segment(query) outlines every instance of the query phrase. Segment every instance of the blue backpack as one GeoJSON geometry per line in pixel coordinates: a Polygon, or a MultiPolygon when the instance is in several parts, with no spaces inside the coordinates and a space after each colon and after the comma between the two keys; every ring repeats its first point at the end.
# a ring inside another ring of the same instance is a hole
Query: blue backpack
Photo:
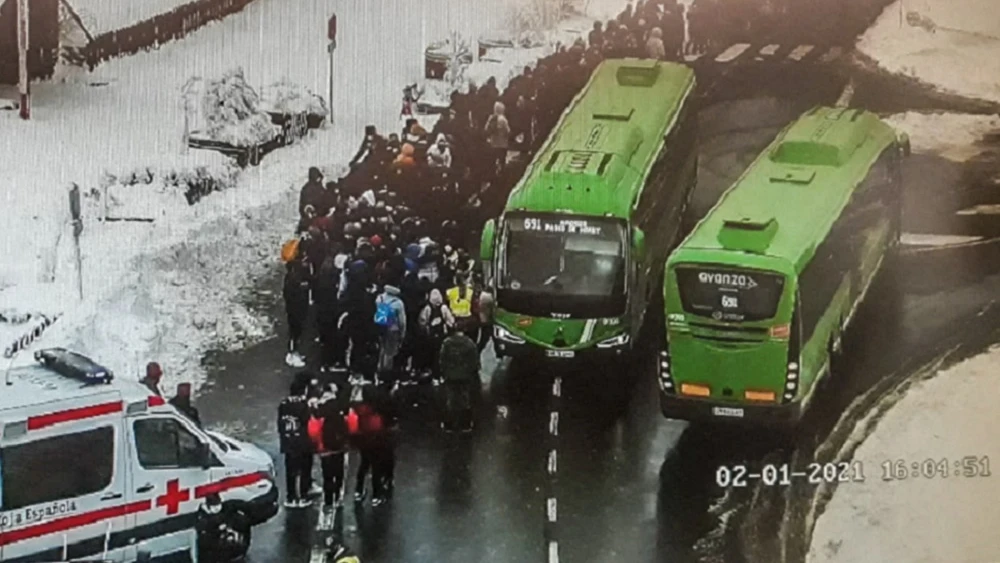
{"type": "Polygon", "coordinates": [[[375,324],[381,327],[388,328],[393,328],[398,326],[399,320],[396,311],[393,307],[391,301],[380,297],[376,303],[376,309],[374,317],[375,324]]]}

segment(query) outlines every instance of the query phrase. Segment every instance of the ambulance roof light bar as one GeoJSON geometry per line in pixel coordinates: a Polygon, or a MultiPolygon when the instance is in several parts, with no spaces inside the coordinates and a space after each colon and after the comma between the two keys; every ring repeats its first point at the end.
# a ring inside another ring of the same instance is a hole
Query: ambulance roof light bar
{"type": "Polygon", "coordinates": [[[64,377],[78,381],[86,385],[99,384],[110,384],[114,378],[113,373],[108,369],[97,364],[85,356],[62,348],[50,348],[37,351],[34,355],[36,360],[50,370],[64,377]]]}

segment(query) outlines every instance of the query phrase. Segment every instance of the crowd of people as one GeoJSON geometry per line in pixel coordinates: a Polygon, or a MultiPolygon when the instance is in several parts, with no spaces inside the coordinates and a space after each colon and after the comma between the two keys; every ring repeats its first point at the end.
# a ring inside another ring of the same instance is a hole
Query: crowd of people
{"type": "Polygon", "coordinates": [[[312,321],[320,346],[313,370],[300,370],[279,410],[278,422],[287,471],[287,507],[308,506],[315,458],[322,467],[323,506],[331,510],[342,502],[345,452],[355,448],[361,455],[355,501],[367,498],[366,479],[370,472],[373,505],[384,503],[392,491],[394,459],[393,442],[401,386],[428,383],[441,390],[441,426],[450,431],[471,432],[482,352],[491,342],[493,297],[485,288],[478,261],[468,253],[485,218],[498,215],[514,185],[571,100],[605,58],[632,56],[666,58],[681,56],[682,41],[677,41],[676,2],[652,0],[629,7],[615,21],[596,24],[587,38],[562,47],[512,78],[501,92],[495,78],[452,94],[449,108],[429,131],[411,116],[401,131],[384,136],[370,125],[346,175],[328,182],[319,168],[311,168],[300,195],[297,234],[281,248],[285,269],[283,289],[289,332],[286,364],[301,369],[307,365],[303,339],[312,321]]]}

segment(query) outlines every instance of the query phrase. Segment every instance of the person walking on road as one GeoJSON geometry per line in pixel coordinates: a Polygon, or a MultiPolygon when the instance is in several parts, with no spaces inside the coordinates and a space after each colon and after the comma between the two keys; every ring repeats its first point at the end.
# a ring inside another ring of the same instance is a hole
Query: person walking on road
{"type": "Polygon", "coordinates": [[[387,284],[380,295],[376,299],[374,321],[380,332],[379,341],[379,350],[378,373],[379,377],[385,377],[393,372],[396,357],[405,338],[407,329],[407,322],[405,306],[400,296],[400,288],[387,284]]]}
{"type": "Polygon", "coordinates": [[[356,478],[355,501],[361,503],[367,495],[366,482],[369,472],[372,479],[372,506],[378,506],[387,501],[392,488],[394,457],[391,430],[395,418],[389,395],[371,384],[360,387],[361,400],[353,406],[348,416],[348,427],[352,437],[353,446],[360,452],[361,459],[356,478]]]}
{"type": "Polygon", "coordinates": [[[345,392],[335,384],[330,383],[319,401],[310,420],[310,437],[319,456],[322,473],[323,510],[328,513],[341,506],[343,495],[345,457],[348,447],[348,429],[345,404],[340,398],[345,392]]]}
{"type": "Polygon", "coordinates": [[[445,418],[441,427],[450,432],[456,431],[469,432],[473,429],[472,403],[474,393],[480,383],[480,374],[481,363],[479,350],[475,342],[466,333],[455,329],[442,343],[439,355],[440,376],[444,383],[445,401],[445,418]]]}
{"type": "Polygon", "coordinates": [[[427,302],[419,313],[418,324],[420,331],[420,341],[417,346],[418,352],[414,359],[414,369],[418,371],[434,370],[437,365],[437,355],[442,343],[455,324],[455,320],[440,291],[435,288],[430,291],[427,302]]]}
{"type": "Polygon", "coordinates": [[[307,265],[300,257],[287,263],[283,286],[283,297],[285,302],[286,314],[289,327],[289,343],[285,361],[288,366],[296,368],[304,367],[305,361],[300,351],[301,340],[309,311],[310,301],[310,278],[307,265]]]}
{"type": "Polygon", "coordinates": [[[289,395],[279,404],[277,420],[281,452],[284,456],[286,472],[286,508],[302,508],[312,504],[308,499],[312,483],[313,448],[308,435],[308,425],[310,414],[307,399],[308,384],[307,377],[296,377],[290,387],[289,395]]]}
{"type": "Polygon", "coordinates": [[[494,108],[493,112],[488,119],[485,126],[485,132],[488,143],[493,153],[488,162],[493,163],[497,174],[505,168],[511,130],[507,117],[505,115],[505,105],[498,101],[494,103],[494,108]]]}

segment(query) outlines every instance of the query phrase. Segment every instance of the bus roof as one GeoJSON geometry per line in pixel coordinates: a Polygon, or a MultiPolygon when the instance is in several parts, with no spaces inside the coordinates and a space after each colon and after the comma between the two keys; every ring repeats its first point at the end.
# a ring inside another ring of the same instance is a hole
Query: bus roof
{"type": "Polygon", "coordinates": [[[694,72],[681,64],[636,59],[605,60],[595,71],[582,91],[576,96],[508,199],[506,211],[525,210],[540,212],[569,212],[588,215],[607,215],[627,219],[639,196],[648,171],[658,154],[664,138],[672,128],[695,83],[694,72]]]}
{"type": "Polygon", "coordinates": [[[896,141],[896,132],[872,113],[854,109],[819,107],[809,111],[783,131],[728,190],[671,257],[670,263],[696,261],[701,250],[732,251],[779,258],[800,272],[809,263],[816,248],[826,237],[856,188],[884,149],[896,141]]]}

